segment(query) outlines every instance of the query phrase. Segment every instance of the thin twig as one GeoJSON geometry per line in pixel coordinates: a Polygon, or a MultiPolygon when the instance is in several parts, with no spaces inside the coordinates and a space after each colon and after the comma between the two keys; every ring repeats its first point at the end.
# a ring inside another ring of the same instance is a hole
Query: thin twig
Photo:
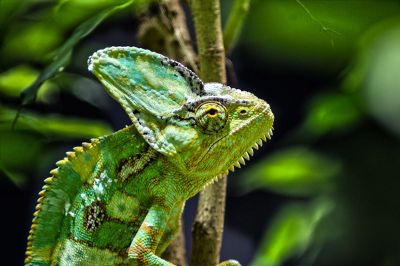
{"type": "MultiPolygon", "coordinates": [[[[304,10],[309,16],[311,19],[313,21],[319,25],[324,32],[328,33],[332,33],[337,35],[341,35],[341,34],[333,29],[326,26],[312,14],[310,10],[300,1],[302,0],[296,0],[296,1],[304,10]]],[[[333,48],[334,46],[334,41],[335,40],[331,39],[331,44],[333,48]]]]}
{"type": "MultiPolygon", "coordinates": [[[[226,182],[226,176],[213,185],[208,186],[205,190],[200,193],[199,203],[193,227],[193,231],[192,254],[190,262],[190,266],[197,266],[214,265],[218,264],[222,237],[225,206],[226,182]]],[[[194,22],[198,48],[200,71],[200,77],[206,82],[215,82],[226,83],[225,60],[225,53],[222,34],[220,11],[220,4],[219,0],[190,0],[190,6],[194,22]]]]}

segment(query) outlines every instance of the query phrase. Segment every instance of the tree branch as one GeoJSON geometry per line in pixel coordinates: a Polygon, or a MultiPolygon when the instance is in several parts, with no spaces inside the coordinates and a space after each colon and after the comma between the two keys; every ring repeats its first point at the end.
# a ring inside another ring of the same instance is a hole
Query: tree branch
{"type": "MultiPolygon", "coordinates": [[[[217,265],[219,261],[219,256],[221,245],[224,219],[226,184],[226,176],[213,185],[208,187],[200,193],[199,202],[197,212],[193,226],[193,233],[192,254],[190,264],[192,266],[217,265]]],[[[195,27],[198,49],[200,69],[200,77],[206,82],[215,82],[226,83],[225,60],[225,54],[222,35],[219,0],[191,0],[190,4],[195,27]]]]}
{"type": "Polygon", "coordinates": [[[204,82],[217,82],[226,83],[225,60],[225,54],[222,35],[220,11],[220,4],[218,0],[191,0],[190,2],[192,14],[194,22],[197,41],[200,69],[200,75],[204,82]]]}
{"type": "Polygon", "coordinates": [[[198,72],[197,61],[197,56],[193,48],[192,43],[186,21],[186,17],[183,9],[178,0],[161,0],[159,4],[150,9],[148,13],[143,16],[138,32],[138,39],[141,46],[162,54],[182,63],[196,72],[198,72]]]}
{"type": "MultiPolygon", "coordinates": [[[[189,67],[196,72],[198,72],[197,60],[197,56],[192,46],[192,43],[186,21],[186,17],[183,9],[178,0],[162,0],[155,5],[143,16],[138,32],[138,39],[141,46],[154,51],[158,52],[178,61],[189,67]]],[[[185,237],[183,231],[183,222],[181,218],[179,231],[175,239],[165,251],[162,255],[163,258],[179,266],[186,266],[185,247],[185,237]]]]}

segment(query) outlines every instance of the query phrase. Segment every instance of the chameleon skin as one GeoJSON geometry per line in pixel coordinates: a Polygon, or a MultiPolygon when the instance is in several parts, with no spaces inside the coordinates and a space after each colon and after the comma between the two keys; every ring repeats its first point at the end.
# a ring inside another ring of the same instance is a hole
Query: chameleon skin
{"type": "MultiPolygon", "coordinates": [[[[28,241],[25,264],[32,265],[173,265],[159,257],[173,239],[185,201],[222,175],[244,163],[259,145],[272,135],[273,114],[268,104],[252,94],[217,83],[204,84],[195,74],[179,63],[153,52],[133,47],[112,47],[96,52],[89,60],[89,68],[103,84],[110,95],[122,105],[134,124],[108,136],[104,136],[76,148],[57,164],[58,168],[51,171],[52,176],[46,179],[38,201],[28,241]]],[[[227,261],[220,264],[226,266],[239,265],[236,261],[227,261]]]]}

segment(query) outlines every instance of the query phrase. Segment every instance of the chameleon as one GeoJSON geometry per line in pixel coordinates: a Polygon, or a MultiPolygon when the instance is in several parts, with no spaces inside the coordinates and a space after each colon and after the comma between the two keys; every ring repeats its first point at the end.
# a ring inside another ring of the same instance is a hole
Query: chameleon
{"type": "MultiPolygon", "coordinates": [[[[95,265],[99,266],[146,265],[164,266],[173,264],[159,257],[174,238],[185,202],[205,187],[242,165],[264,141],[271,138],[274,116],[269,105],[249,92],[239,90],[220,83],[205,83],[193,72],[181,64],[158,53],[135,47],[108,47],[94,53],[88,60],[89,69],[104,86],[107,92],[119,103],[129,116],[132,124],[112,134],[95,138],[68,152],[66,157],[56,163],[57,167],[50,171],[51,177],[45,179],[43,188],[40,192],[28,238],[25,266],[64,265],[95,265]]],[[[240,265],[237,261],[229,260],[217,265],[240,265]]]]}

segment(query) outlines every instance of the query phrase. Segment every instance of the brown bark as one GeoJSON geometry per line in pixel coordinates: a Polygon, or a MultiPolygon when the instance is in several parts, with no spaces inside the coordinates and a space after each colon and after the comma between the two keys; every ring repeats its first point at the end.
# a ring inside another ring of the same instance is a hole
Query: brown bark
{"type": "Polygon", "coordinates": [[[139,27],[138,36],[140,46],[147,48],[151,50],[165,55],[173,59],[182,63],[196,72],[198,71],[197,62],[197,56],[193,48],[189,32],[187,27],[185,14],[179,0],[162,0],[142,17],[142,21],[139,27]]]}
{"type": "MultiPolygon", "coordinates": [[[[182,63],[196,72],[198,72],[197,61],[197,56],[193,48],[188,28],[187,27],[185,14],[179,0],[162,0],[159,4],[155,5],[147,13],[143,15],[141,23],[138,32],[138,38],[140,46],[165,55],[182,63]]],[[[185,247],[185,237],[182,229],[183,221],[181,221],[179,231],[175,239],[162,255],[163,258],[179,266],[186,266],[185,247]]]]}
{"type": "Polygon", "coordinates": [[[178,233],[176,237],[172,243],[167,248],[162,255],[162,258],[178,266],[185,266],[187,265],[186,261],[185,250],[185,238],[182,225],[183,220],[181,218],[180,227],[178,233]]]}
{"type": "MultiPolygon", "coordinates": [[[[190,262],[190,266],[206,266],[218,264],[221,245],[224,219],[226,186],[226,176],[213,185],[208,187],[200,193],[199,203],[197,212],[193,226],[193,233],[192,254],[190,262]]],[[[219,0],[191,0],[190,5],[193,17],[195,27],[198,50],[200,70],[200,77],[206,82],[215,82],[226,83],[225,60],[225,54],[222,35],[219,0]]]]}

